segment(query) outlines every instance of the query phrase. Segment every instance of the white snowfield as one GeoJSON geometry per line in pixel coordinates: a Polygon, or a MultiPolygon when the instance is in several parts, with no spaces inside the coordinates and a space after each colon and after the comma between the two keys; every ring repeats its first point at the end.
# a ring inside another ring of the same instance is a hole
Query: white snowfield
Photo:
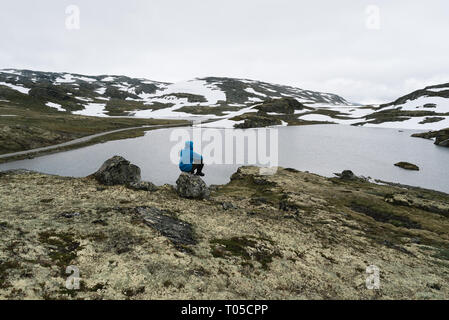
{"type": "Polygon", "coordinates": [[[60,104],[49,102],[48,103],[47,101],[46,106],[57,109],[59,111],[65,112],[66,110],[63,108],[62,107],[60,104]]]}
{"type": "Polygon", "coordinates": [[[419,124],[428,117],[413,117],[411,119],[399,122],[387,122],[379,124],[366,124],[365,127],[389,128],[402,129],[409,130],[407,129],[414,130],[412,129],[426,130],[428,131],[435,130],[433,131],[449,128],[449,117],[447,117],[443,120],[438,122],[419,124]]]}
{"type": "Polygon", "coordinates": [[[100,95],[103,95],[106,91],[106,87],[101,87],[103,88],[100,88],[94,91],[100,95]]]}
{"type": "MultiPolygon", "coordinates": [[[[111,98],[105,95],[107,89],[112,87],[124,93],[125,99],[131,106],[135,101],[135,110],[129,112],[127,116],[139,118],[206,120],[213,121],[203,125],[204,127],[229,128],[242,121],[230,120],[235,117],[247,113],[258,111],[255,104],[263,102],[267,98],[277,99],[290,96],[311,109],[296,110],[293,116],[300,120],[326,122],[347,125],[357,124],[370,127],[408,129],[437,130],[449,127],[449,98],[426,96],[397,105],[379,109],[379,105],[367,106],[361,106],[347,102],[340,97],[327,93],[321,93],[288,86],[284,86],[246,79],[212,78],[201,78],[171,84],[144,79],[135,79],[118,76],[84,76],[76,74],[64,73],[55,74],[51,73],[55,85],[65,84],[72,90],[78,90],[77,94],[67,93],[78,100],[78,105],[83,105],[85,109],[73,112],[74,114],[103,117],[110,117],[105,109],[107,103],[111,98]],[[222,111],[220,116],[212,112],[208,114],[193,114],[188,112],[188,108],[180,113],[182,107],[220,107],[222,102],[231,101],[227,96],[230,92],[224,92],[220,87],[233,88],[233,81],[237,82],[236,88],[247,95],[251,94],[243,102],[236,99],[239,103],[228,103],[227,106],[234,107],[239,110],[222,111]],[[375,119],[366,118],[371,114],[378,111],[395,109],[403,111],[427,111],[431,115],[423,116],[418,114],[412,117],[408,116],[402,121],[392,121],[376,124],[371,122],[375,119]],[[79,90],[83,81],[95,85],[91,95],[83,96],[85,89],[79,90]],[[145,93],[145,85],[153,85],[158,89],[152,93],[145,93]],[[193,102],[199,97],[203,98],[204,102],[193,102]],[[142,104],[150,109],[144,110],[141,109],[142,104]],[[122,78],[131,80],[122,81],[122,78]]],[[[0,81],[0,85],[17,91],[23,94],[29,94],[30,89],[20,84],[23,77],[34,82],[38,81],[42,74],[38,72],[33,72],[10,69],[2,69],[0,73],[3,77],[0,81]]],[[[449,90],[449,85],[436,88],[425,88],[430,93],[438,93],[449,90]]],[[[62,112],[67,112],[63,105],[49,102],[45,105],[62,112]]],[[[267,112],[268,116],[282,117],[281,112],[267,112]]],[[[0,96],[0,102],[10,102],[4,97],[0,96]]]]}
{"type": "Polygon", "coordinates": [[[106,77],[101,79],[101,81],[106,82],[110,82],[115,80],[115,77],[108,76],[106,77]]]}
{"type": "Polygon", "coordinates": [[[57,78],[56,80],[56,84],[65,83],[74,83],[75,81],[75,80],[71,74],[64,74],[64,76],[62,77],[57,78]]]}
{"type": "Polygon", "coordinates": [[[155,95],[178,93],[185,93],[197,95],[204,96],[207,102],[202,104],[211,105],[215,105],[219,101],[225,101],[226,97],[225,93],[216,86],[212,84],[208,84],[207,82],[203,80],[196,79],[194,80],[186,81],[173,84],[167,86],[167,88],[162,91],[158,91],[155,95]]]}
{"type": "Polygon", "coordinates": [[[264,94],[260,92],[258,92],[252,88],[246,88],[245,91],[248,91],[246,92],[258,95],[265,97],[266,97],[266,94],[264,94]]]}
{"type": "Polygon", "coordinates": [[[251,106],[253,107],[244,108],[240,110],[235,112],[231,112],[223,119],[224,118],[212,122],[201,124],[201,127],[212,128],[234,128],[235,123],[236,124],[240,124],[244,122],[243,120],[239,121],[231,120],[231,118],[242,115],[246,113],[248,113],[257,112],[258,110],[254,108],[256,106],[251,106]]]}
{"type": "Polygon", "coordinates": [[[18,91],[22,93],[27,94],[29,93],[30,89],[26,88],[22,86],[15,85],[10,83],[2,82],[0,82],[0,85],[9,87],[10,88],[14,90],[18,91]]]}
{"type": "Polygon", "coordinates": [[[104,117],[108,117],[105,112],[105,108],[106,104],[92,103],[87,103],[89,104],[85,104],[85,109],[83,110],[76,111],[72,112],[73,114],[89,116],[104,117]]]}
{"type": "MultiPolygon", "coordinates": [[[[143,118],[183,118],[200,117],[204,118],[204,115],[195,115],[183,112],[175,111],[185,106],[217,106],[218,101],[226,101],[226,94],[216,86],[214,84],[210,84],[203,80],[197,79],[193,80],[167,85],[153,94],[147,94],[143,93],[138,96],[143,100],[145,105],[150,105],[156,102],[157,103],[173,104],[173,106],[157,110],[137,110],[133,112],[134,117],[143,118]],[[205,98],[206,102],[189,102],[187,98],[180,98],[173,95],[176,94],[183,94],[181,93],[201,96],[205,98]]],[[[208,115],[209,118],[218,118],[214,115],[208,115]]]]}
{"type": "Polygon", "coordinates": [[[413,111],[422,110],[433,111],[437,113],[449,113],[449,98],[437,97],[422,96],[414,100],[410,100],[403,104],[399,105],[392,106],[381,109],[383,110],[400,108],[401,110],[408,111],[413,111]]]}

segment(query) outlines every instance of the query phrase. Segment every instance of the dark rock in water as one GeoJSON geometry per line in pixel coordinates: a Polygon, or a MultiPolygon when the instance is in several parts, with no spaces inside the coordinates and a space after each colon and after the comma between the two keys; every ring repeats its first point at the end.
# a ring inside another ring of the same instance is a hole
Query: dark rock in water
{"type": "Polygon", "coordinates": [[[140,172],[141,174],[140,168],[132,164],[127,160],[120,156],[115,156],[106,161],[94,175],[97,181],[105,185],[127,185],[133,183],[138,183],[141,178],[140,172]]]}
{"type": "Polygon", "coordinates": [[[158,187],[152,183],[147,181],[142,181],[140,182],[133,182],[127,185],[127,187],[133,190],[140,190],[153,192],[158,190],[158,187]]]}
{"type": "Polygon", "coordinates": [[[408,170],[412,170],[419,171],[419,167],[413,164],[406,162],[399,162],[395,164],[395,166],[408,170]]]}
{"type": "Polygon", "coordinates": [[[189,223],[179,220],[165,213],[161,210],[157,208],[153,207],[137,207],[136,210],[138,214],[142,217],[145,223],[152,228],[158,231],[164,236],[168,238],[175,246],[180,246],[177,248],[182,248],[183,245],[193,245],[197,243],[193,236],[193,232],[192,227],[189,223]]]}
{"type": "Polygon", "coordinates": [[[210,190],[205,183],[199,176],[188,173],[183,172],[179,177],[176,182],[176,190],[179,196],[186,198],[197,199],[201,199],[208,198],[210,194],[210,190]]]}

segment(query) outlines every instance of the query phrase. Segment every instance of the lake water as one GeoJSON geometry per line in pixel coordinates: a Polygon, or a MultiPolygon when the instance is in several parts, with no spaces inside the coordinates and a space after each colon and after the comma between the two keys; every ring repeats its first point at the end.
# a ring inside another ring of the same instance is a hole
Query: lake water
{"type": "MultiPolygon", "coordinates": [[[[312,126],[284,127],[276,128],[278,135],[279,166],[295,168],[302,171],[308,171],[326,176],[333,176],[333,174],[349,168],[356,174],[392,182],[424,187],[449,193],[449,148],[436,147],[431,140],[409,137],[415,131],[405,130],[401,133],[396,129],[367,128],[339,125],[316,125],[312,126]],[[403,170],[392,165],[400,160],[416,164],[422,169],[418,172],[403,170]]],[[[179,174],[178,165],[170,160],[170,153],[177,142],[169,140],[174,128],[149,131],[142,137],[131,139],[108,142],[70,151],[10,163],[0,164],[0,170],[24,168],[57,175],[80,177],[88,175],[96,171],[105,160],[115,155],[120,155],[142,168],[142,179],[161,185],[166,183],[174,184],[179,174]]],[[[230,176],[241,164],[212,164],[205,166],[205,181],[209,184],[222,184],[228,182],[230,176]]],[[[212,129],[223,137],[226,129],[212,129]]],[[[192,128],[184,128],[185,132],[192,133],[192,128]]],[[[203,141],[203,148],[208,145],[203,141]]],[[[254,132],[261,132],[257,128],[254,132]]]]}

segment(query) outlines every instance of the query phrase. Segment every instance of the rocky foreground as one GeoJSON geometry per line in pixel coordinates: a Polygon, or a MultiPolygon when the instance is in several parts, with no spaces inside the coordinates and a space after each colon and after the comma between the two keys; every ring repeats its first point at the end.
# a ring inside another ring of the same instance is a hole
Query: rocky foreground
{"type": "Polygon", "coordinates": [[[99,183],[94,176],[83,178],[69,178],[24,171],[0,173],[0,298],[5,299],[406,299],[449,299],[449,195],[431,191],[372,184],[352,176],[343,175],[338,178],[328,178],[281,167],[273,176],[261,176],[257,167],[242,167],[233,176],[229,184],[210,188],[202,200],[181,198],[175,188],[168,185],[138,190],[122,185],[107,186],[99,183]],[[380,289],[371,291],[366,286],[366,267],[376,265],[380,271],[380,289]],[[76,266],[80,272],[80,289],[74,290],[66,289],[66,266],[76,266]]]}

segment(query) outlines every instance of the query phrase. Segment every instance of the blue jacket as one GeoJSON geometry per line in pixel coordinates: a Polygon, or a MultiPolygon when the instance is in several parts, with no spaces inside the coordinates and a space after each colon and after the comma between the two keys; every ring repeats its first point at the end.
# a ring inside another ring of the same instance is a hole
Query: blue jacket
{"type": "Polygon", "coordinates": [[[200,154],[193,152],[193,142],[188,140],[185,144],[184,150],[183,148],[180,153],[180,158],[179,167],[181,171],[186,172],[190,172],[192,169],[192,164],[197,161],[201,161],[202,163],[203,158],[200,154]]]}

